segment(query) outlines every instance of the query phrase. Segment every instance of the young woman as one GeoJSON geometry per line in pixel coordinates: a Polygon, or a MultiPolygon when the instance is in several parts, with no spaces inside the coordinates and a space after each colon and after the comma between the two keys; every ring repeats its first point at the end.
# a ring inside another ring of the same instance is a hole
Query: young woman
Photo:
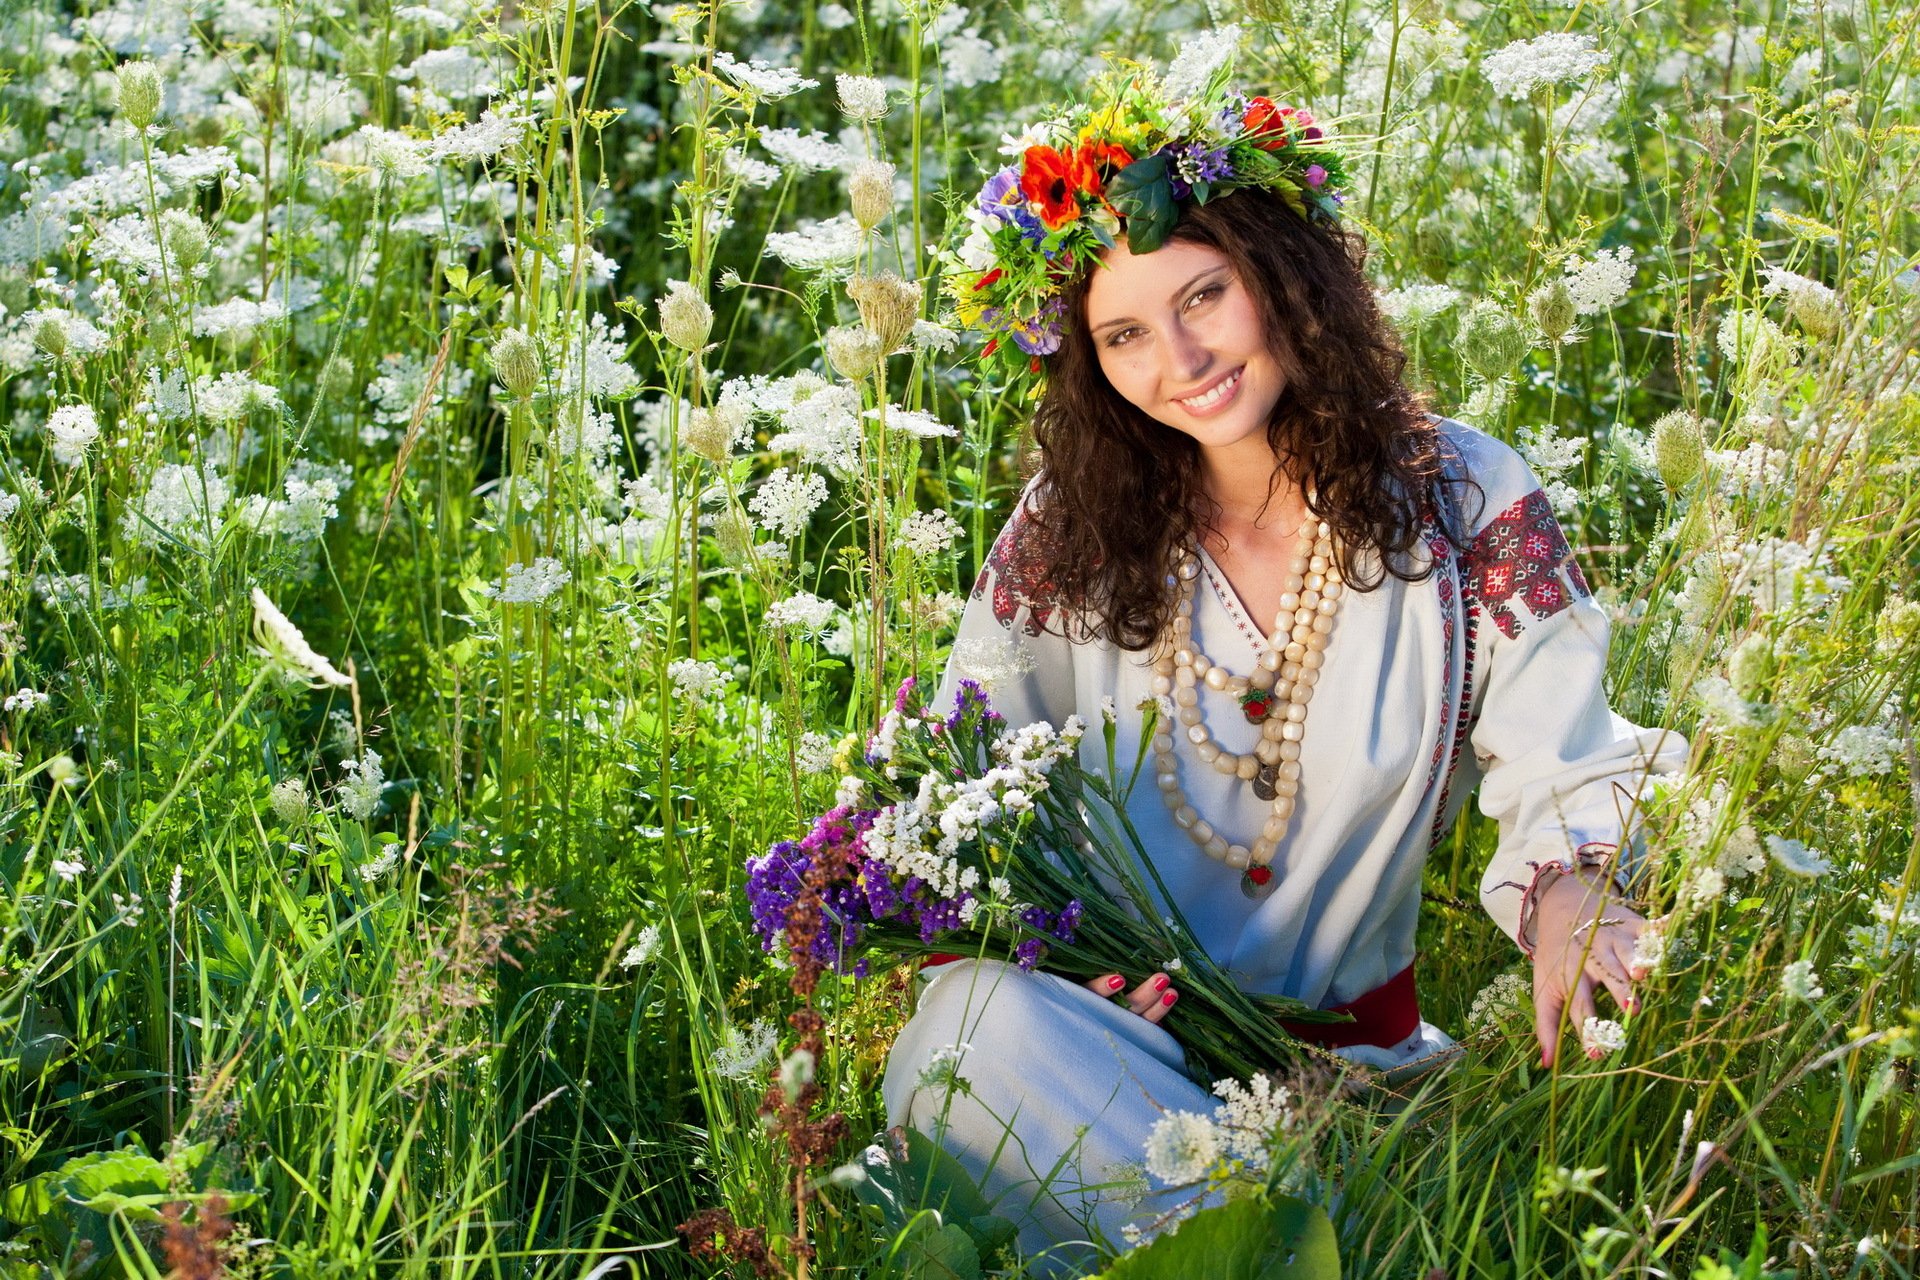
{"type": "MultiPolygon", "coordinates": [[[[1103,82],[1093,101],[985,185],[959,293],[963,315],[1004,337],[1045,384],[1034,421],[1039,465],[973,587],[940,697],[968,675],[985,680],[1007,723],[1117,716],[1120,743],[1138,742],[1146,705],[1161,704],[1147,771],[1128,808],[1155,866],[1211,954],[1248,990],[1284,994],[1355,1016],[1303,1032],[1346,1056],[1386,1069],[1443,1054],[1454,1041],[1419,1015],[1413,962],[1423,862],[1471,793],[1501,835],[1481,884],[1484,908],[1531,958],[1541,1062],[1556,1061],[1564,1020],[1577,1037],[1602,990],[1631,1010],[1634,943],[1645,921],[1624,899],[1640,856],[1631,822],[1649,776],[1682,768],[1686,742],[1614,715],[1602,691],[1609,630],[1535,477],[1517,454],[1485,433],[1424,413],[1400,380],[1403,360],[1362,272],[1364,241],[1338,224],[1339,157],[1304,113],[1224,92],[1170,105],[1140,78],[1103,82]]],[[[1106,1233],[1157,1209],[1092,1190],[1141,1158],[1147,1132],[1164,1110],[1207,1111],[1213,1099],[1181,1071],[1177,973],[1129,972],[1080,984],[987,962],[934,967],[887,1066],[888,1119],[933,1132],[997,1193],[1030,1246],[1106,1233]],[[949,1067],[965,1090],[926,1087],[949,1067]]]]}

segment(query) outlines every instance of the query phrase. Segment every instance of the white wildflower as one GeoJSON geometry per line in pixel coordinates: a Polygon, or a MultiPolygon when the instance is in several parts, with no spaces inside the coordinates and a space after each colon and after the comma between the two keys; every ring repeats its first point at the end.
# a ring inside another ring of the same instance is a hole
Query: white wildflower
{"type": "Polygon", "coordinates": [[[269,794],[269,804],[274,814],[282,823],[291,825],[306,817],[309,810],[309,803],[304,780],[298,777],[289,777],[274,785],[269,794]]]}
{"type": "Polygon", "coordinates": [[[769,532],[790,539],[796,539],[805,534],[814,512],[827,498],[827,487],[824,478],[816,474],[796,474],[781,466],[768,476],[747,504],[759,519],[760,526],[769,532]]]}
{"type": "Polygon", "coordinates": [[[929,558],[945,553],[964,531],[957,521],[943,509],[936,508],[930,511],[913,513],[896,528],[895,546],[917,558],[929,558]]]}
{"type": "Polygon", "coordinates": [[[1236,24],[1230,24],[1188,36],[1182,41],[1180,52],[1172,59],[1162,80],[1162,86],[1168,101],[1176,102],[1196,97],[1205,92],[1212,75],[1236,55],[1241,39],[1241,28],[1236,24]]]}
{"type": "Polygon", "coordinates": [[[1427,283],[1417,283],[1379,292],[1376,297],[1379,310],[1397,325],[1406,328],[1416,327],[1448,311],[1460,301],[1461,293],[1450,286],[1427,283]]]}
{"type": "Polygon", "coordinates": [[[1818,852],[1797,839],[1786,839],[1769,833],[1764,840],[1774,863],[1790,874],[1806,878],[1817,878],[1830,873],[1833,869],[1832,863],[1818,852]]]}
{"type": "Polygon", "coordinates": [[[288,674],[314,688],[351,686],[352,680],[333,666],[329,660],[312,649],[300,631],[274,604],[259,587],[254,587],[250,593],[254,614],[253,635],[261,653],[288,674]]]}
{"type": "Polygon", "coordinates": [[[363,821],[371,818],[380,807],[385,778],[380,755],[369,746],[358,758],[349,758],[341,765],[347,776],[337,784],[337,793],[341,807],[350,817],[363,821]]]}
{"type": "Polygon", "coordinates": [[[1582,1029],[1582,1046],[1590,1052],[1597,1050],[1602,1057],[1626,1047],[1626,1034],[1624,1028],[1617,1021],[1591,1016],[1585,1020],[1582,1029]]]}
{"type": "Polygon", "coordinates": [[[1163,1183],[1174,1185],[1187,1185],[1206,1178],[1221,1156],[1221,1135],[1212,1118],[1191,1112],[1176,1111],[1162,1115],[1151,1128],[1145,1147],[1145,1164],[1148,1172],[1163,1183]]]}
{"type": "Polygon", "coordinates": [[[477,122],[452,127],[433,138],[427,148],[426,157],[433,162],[445,160],[461,163],[492,159],[518,139],[532,121],[532,117],[503,111],[497,105],[488,107],[477,122]]]}
{"type": "Polygon", "coordinates": [[[181,464],[167,464],[156,470],[145,493],[122,513],[122,528],[129,541],[158,548],[169,547],[176,541],[204,549],[219,525],[230,498],[230,486],[210,463],[197,468],[181,464]]]}
{"type": "Polygon", "coordinates": [[[1226,1156],[1247,1162],[1250,1166],[1265,1167],[1268,1162],[1268,1147],[1276,1132],[1291,1129],[1296,1118],[1291,1102],[1292,1095],[1285,1086],[1275,1084],[1263,1073],[1257,1073],[1244,1085],[1234,1078],[1215,1081],[1212,1092],[1224,1101],[1216,1121],[1226,1156]]]}
{"type": "Polygon", "coordinates": [[[620,966],[624,969],[632,969],[651,962],[659,953],[661,948],[661,927],[652,923],[639,930],[634,936],[634,940],[621,957],[620,966]]]}
{"type": "Polygon", "coordinates": [[[1679,890],[1680,899],[1690,906],[1700,909],[1706,909],[1726,890],[1726,874],[1715,866],[1698,866],[1689,873],[1679,890]]]}
{"type": "Polygon", "coordinates": [[[925,319],[919,319],[913,324],[910,341],[915,348],[936,353],[946,353],[952,351],[959,342],[960,334],[955,330],[925,319]]]}
{"type": "MultiPolygon", "coordinates": [[[[976,27],[969,27],[963,30],[954,32],[938,42],[941,52],[946,82],[950,87],[963,89],[997,81],[1002,73],[1002,53],[998,47],[980,35],[976,27]]],[[[954,6],[960,13],[965,14],[964,6],[954,6]]]]}
{"type": "Polygon", "coordinates": [[[1623,245],[1612,250],[1600,249],[1591,261],[1572,259],[1565,264],[1566,283],[1574,302],[1577,315],[1590,315],[1608,311],[1623,300],[1632,284],[1635,272],[1630,250],[1623,245]]]}
{"type": "Polygon", "coordinates": [[[1525,99],[1538,87],[1551,84],[1572,82],[1588,76],[1606,65],[1607,55],[1598,50],[1596,38],[1590,34],[1560,32],[1511,43],[1483,59],[1482,70],[1497,94],[1508,99],[1525,99]]]}
{"type": "Polygon", "coordinates": [[[850,270],[861,249],[865,234],[851,213],[844,211],[825,221],[802,220],[798,231],[771,233],[766,237],[766,253],[802,272],[819,273],[836,277],[850,270]]]}
{"type": "Polygon", "coordinates": [[[930,1054],[916,1077],[914,1088],[945,1091],[964,1086],[965,1081],[958,1073],[959,1065],[966,1054],[973,1049],[969,1042],[956,1042],[936,1049],[930,1054]]]}
{"type": "Polygon", "coordinates": [[[725,677],[714,662],[690,659],[680,659],[668,664],[667,673],[677,696],[686,700],[691,707],[699,707],[708,696],[723,685],[725,677]]]}
{"type": "MultiPolygon", "coordinates": [[[[885,410],[885,426],[890,430],[904,433],[917,439],[942,438],[957,438],[959,433],[956,428],[940,422],[937,417],[926,411],[906,409],[896,405],[888,405],[885,410]]],[[[866,410],[865,417],[872,419],[880,419],[881,409],[866,410]]]]}
{"type": "Polygon", "coordinates": [[[803,76],[796,70],[778,67],[763,59],[753,59],[743,64],[730,52],[722,50],[714,53],[713,66],[724,76],[766,101],[778,100],[806,88],[816,87],[820,82],[803,76]]]}
{"type": "Polygon", "coordinates": [[[1764,281],[1761,292],[1767,297],[1784,297],[1789,314],[1814,336],[1824,338],[1833,336],[1839,328],[1843,318],[1837,294],[1832,288],[1820,282],[1781,268],[1765,267],[1759,271],[1764,281]]]}
{"type": "Polygon", "coordinates": [[[730,1022],[722,1027],[712,1057],[712,1064],[717,1074],[729,1080],[745,1080],[754,1075],[772,1058],[777,1038],[773,1025],[765,1018],[758,1018],[745,1030],[730,1022]]]}
{"type": "Polygon", "coordinates": [[[16,693],[7,696],[1,705],[6,712],[18,711],[29,712],[48,703],[51,699],[45,694],[28,687],[20,687],[16,693]]]}
{"type": "Polygon", "coordinates": [[[504,603],[543,603],[556,595],[571,579],[572,573],[554,557],[538,557],[530,564],[514,564],[506,566],[503,584],[486,583],[477,588],[481,593],[504,603]]]}
{"type": "Polygon", "coordinates": [[[1818,749],[1819,758],[1837,765],[1850,777],[1882,776],[1893,772],[1905,746],[1903,740],[1889,730],[1877,725],[1854,725],[1841,728],[1829,742],[1818,749]]]}
{"type": "Polygon", "coordinates": [[[1467,1020],[1470,1028],[1478,1030],[1517,1020],[1530,1005],[1530,988],[1527,978],[1515,973],[1501,973],[1475,995],[1470,1004],[1467,1020]]]}
{"type": "Polygon", "coordinates": [[[84,460],[88,448],[100,436],[100,428],[92,408],[83,404],[72,404],[59,407],[48,418],[46,430],[51,440],[51,449],[56,463],[69,468],[78,467],[84,460]]]}
{"type": "Polygon", "coordinates": [[[839,608],[831,601],[822,599],[810,593],[801,592],[768,605],[765,616],[765,623],[769,628],[796,630],[805,633],[818,634],[831,625],[839,608]]]}
{"type": "Polygon", "coordinates": [[[795,745],[795,763],[801,773],[812,775],[826,772],[831,767],[836,744],[832,736],[816,731],[805,731],[795,745]]]}
{"type": "Polygon", "coordinates": [[[973,679],[990,693],[998,686],[1020,678],[1035,669],[1035,659],[1017,635],[1009,635],[1003,639],[987,636],[970,637],[956,642],[950,656],[954,671],[961,677],[973,679]]]}
{"type": "Polygon", "coordinates": [[[75,880],[85,873],[87,869],[83,861],[76,856],[71,858],[55,857],[50,864],[50,870],[62,882],[75,880]]]}
{"type": "Polygon", "coordinates": [[[760,129],[758,136],[761,145],[783,166],[804,174],[831,171],[850,163],[851,157],[846,148],[819,131],[805,134],[794,128],[760,129]]]}
{"type": "Polygon", "coordinates": [[[1825,994],[1812,961],[1802,958],[1786,965],[1782,973],[1781,989],[1789,999],[1811,1004],[1825,994]]]}
{"type": "Polygon", "coordinates": [[[1646,975],[1658,973],[1664,965],[1669,949],[1669,941],[1665,926],[1665,916],[1646,923],[1637,936],[1630,960],[1630,966],[1646,975]]]}
{"type": "Polygon", "coordinates": [[[877,121],[888,112],[888,99],[886,87],[880,80],[867,76],[840,74],[836,80],[840,108],[850,119],[861,122],[877,121]]]}

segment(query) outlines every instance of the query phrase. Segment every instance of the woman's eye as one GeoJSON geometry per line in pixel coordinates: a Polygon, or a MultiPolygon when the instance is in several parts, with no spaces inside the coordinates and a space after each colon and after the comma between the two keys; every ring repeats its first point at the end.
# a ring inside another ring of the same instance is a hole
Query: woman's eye
{"type": "Polygon", "coordinates": [[[1208,286],[1208,287],[1193,295],[1188,301],[1190,305],[1195,302],[1221,292],[1221,285],[1208,286]]]}
{"type": "Polygon", "coordinates": [[[1123,340],[1134,330],[1130,327],[1110,335],[1107,344],[1110,348],[1123,345],[1123,340]]]}

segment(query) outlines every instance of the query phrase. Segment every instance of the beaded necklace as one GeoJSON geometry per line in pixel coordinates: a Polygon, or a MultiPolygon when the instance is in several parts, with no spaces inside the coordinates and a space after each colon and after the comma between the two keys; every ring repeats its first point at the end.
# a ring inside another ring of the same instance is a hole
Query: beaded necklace
{"type": "Polygon", "coordinates": [[[1157,724],[1153,744],[1158,788],[1176,823],[1210,857],[1242,872],[1241,888],[1249,896],[1258,896],[1272,879],[1271,863],[1288,830],[1299,788],[1301,744],[1306,716],[1344,589],[1328,522],[1314,521],[1316,537],[1308,554],[1294,554],[1284,577],[1275,628],[1251,676],[1236,676],[1201,653],[1192,636],[1193,601],[1200,566],[1194,551],[1183,550],[1168,584],[1176,590],[1175,611],[1155,650],[1152,693],[1173,699],[1174,720],[1157,724]],[[1175,749],[1176,725],[1203,763],[1249,783],[1257,797],[1272,805],[1260,835],[1247,846],[1230,842],[1195,810],[1181,785],[1175,749]],[[1262,725],[1262,738],[1250,754],[1225,751],[1206,729],[1200,703],[1203,688],[1235,697],[1248,720],[1262,725]]]}

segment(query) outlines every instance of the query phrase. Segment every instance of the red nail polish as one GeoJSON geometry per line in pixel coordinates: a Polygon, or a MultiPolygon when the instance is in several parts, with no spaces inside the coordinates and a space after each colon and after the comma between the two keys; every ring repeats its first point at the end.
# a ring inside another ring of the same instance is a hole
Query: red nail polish
{"type": "Polygon", "coordinates": [[[1108,979],[1107,985],[1110,990],[1118,991],[1124,984],[1124,979],[1117,975],[1108,979]]]}
{"type": "Polygon", "coordinates": [[[1165,991],[1171,981],[1169,977],[1163,975],[1156,978],[1154,982],[1154,989],[1157,991],[1165,991]]]}
{"type": "Polygon", "coordinates": [[[1163,1004],[1170,1007],[1175,1003],[1178,998],[1178,992],[1170,990],[1165,992],[1162,1000],[1163,1004]]]}

